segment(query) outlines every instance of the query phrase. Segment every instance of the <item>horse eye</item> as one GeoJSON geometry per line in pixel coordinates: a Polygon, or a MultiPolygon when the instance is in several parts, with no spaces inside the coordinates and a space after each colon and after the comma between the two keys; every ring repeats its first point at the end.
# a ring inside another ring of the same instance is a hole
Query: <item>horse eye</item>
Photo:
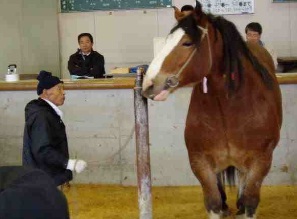
{"type": "Polygon", "coordinates": [[[191,42],[186,42],[182,44],[183,46],[188,47],[192,46],[194,44],[191,42]]]}

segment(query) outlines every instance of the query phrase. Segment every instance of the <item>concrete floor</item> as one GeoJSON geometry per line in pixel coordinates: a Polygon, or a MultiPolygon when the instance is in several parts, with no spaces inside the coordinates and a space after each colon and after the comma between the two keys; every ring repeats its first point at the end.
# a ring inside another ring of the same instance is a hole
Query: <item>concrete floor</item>
{"type": "MultiPolygon", "coordinates": [[[[100,185],[72,185],[70,189],[64,191],[69,203],[71,219],[138,219],[137,187],[108,186],[100,185]]],[[[153,187],[153,219],[206,219],[207,215],[203,203],[203,199],[201,187],[198,186],[194,187],[153,187]]],[[[297,219],[297,186],[263,186],[261,192],[261,200],[257,214],[257,219],[297,219]]],[[[236,212],[235,204],[236,194],[236,190],[227,189],[228,203],[231,208],[233,214],[236,212]]],[[[225,219],[236,218],[232,216],[225,219]]]]}

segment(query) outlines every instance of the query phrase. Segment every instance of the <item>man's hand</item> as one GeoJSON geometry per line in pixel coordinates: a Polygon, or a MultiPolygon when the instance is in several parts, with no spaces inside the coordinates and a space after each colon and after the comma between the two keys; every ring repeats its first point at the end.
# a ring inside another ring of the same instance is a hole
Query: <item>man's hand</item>
{"type": "Polygon", "coordinates": [[[66,170],[67,169],[68,169],[72,171],[75,171],[76,173],[80,173],[87,167],[87,163],[85,161],[81,160],[73,159],[69,159],[68,162],[66,170]]]}

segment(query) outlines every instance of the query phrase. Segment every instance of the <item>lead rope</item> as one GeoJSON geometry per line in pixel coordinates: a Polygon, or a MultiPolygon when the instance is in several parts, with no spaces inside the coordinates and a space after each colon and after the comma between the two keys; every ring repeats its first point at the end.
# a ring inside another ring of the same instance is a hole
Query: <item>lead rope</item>
{"type": "MultiPolygon", "coordinates": [[[[180,69],[176,75],[175,73],[175,77],[178,78],[182,72],[189,63],[193,57],[197,50],[197,48],[195,48],[192,52],[188,59],[187,60],[180,69]]],[[[200,26],[197,27],[202,31],[201,43],[202,41],[207,34],[208,32],[207,28],[204,28],[200,26]]]]}
{"type": "MultiPolygon", "coordinates": [[[[197,27],[202,30],[203,34],[204,37],[206,34],[207,38],[208,45],[209,51],[209,67],[208,72],[210,72],[212,65],[212,54],[211,50],[210,41],[208,33],[208,31],[207,27],[205,28],[204,28],[200,26],[197,27]]],[[[207,78],[208,77],[204,77],[202,83],[202,87],[203,93],[208,93],[207,78]]]]}
{"type": "Polygon", "coordinates": [[[177,74],[173,75],[177,78],[178,78],[182,72],[189,63],[197,50],[197,48],[195,48],[192,52],[188,59],[187,60],[184,64],[180,69],[177,74]]]}

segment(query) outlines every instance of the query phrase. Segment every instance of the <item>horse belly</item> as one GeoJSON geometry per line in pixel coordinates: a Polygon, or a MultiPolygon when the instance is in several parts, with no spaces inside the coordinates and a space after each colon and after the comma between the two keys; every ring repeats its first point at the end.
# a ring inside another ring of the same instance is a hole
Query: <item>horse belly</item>
{"type": "MultiPolygon", "coordinates": [[[[195,125],[187,125],[185,132],[185,140],[190,159],[195,159],[197,164],[200,160],[203,162],[210,162],[216,172],[220,172],[229,166],[233,166],[244,171],[253,160],[260,156],[267,156],[267,159],[271,157],[274,149],[279,139],[279,131],[277,123],[272,120],[270,122],[273,126],[262,125],[260,124],[256,125],[257,119],[255,118],[247,118],[247,122],[242,121],[236,124],[234,123],[232,129],[226,129],[224,125],[218,121],[212,120],[209,118],[195,123],[195,125]]],[[[236,119],[232,120],[235,122],[236,119]]]]}
{"type": "Polygon", "coordinates": [[[250,104],[246,105],[238,101],[238,107],[231,108],[227,108],[224,120],[226,123],[226,133],[227,137],[229,154],[230,158],[234,164],[234,166],[246,166],[250,161],[259,157],[270,157],[280,138],[281,116],[279,113],[277,102],[271,95],[261,96],[263,95],[256,95],[257,98],[240,99],[243,101],[248,99],[250,104]]]}
{"type": "Polygon", "coordinates": [[[200,95],[196,93],[192,98],[187,119],[185,133],[185,139],[190,159],[195,157],[206,162],[210,162],[217,172],[229,166],[234,166],[241,169],[245,168],[251,160],[255,159],[259,156],[265,156],[270,157],[279,139],[281,122],[281,116],[278,112],[278,101],[271,101],[275,99],[267,96],[258,95],[257,98],[252,97],[244,98],[239,98],[234,102],[226,104],[226,100],[222,100],[221,104],[214,100],[200,95]],[[255,100],[260,100],[260,102],[255,103],[255,100]]]}
{"type": "Polygon", "coordinates": [[[185,135],[185,140],[188,153],[190,160],[195,160],[195,164],[206,165],[206,163],[211,164],[216,172],[219,172],[229,166],[231,163],[228,146],[228,142],[225,134],[223,129],[218,128],[212,128],[213,126],[210,122],[202,124],[196,124],[196,126],[186,126],[185,135]]]}

